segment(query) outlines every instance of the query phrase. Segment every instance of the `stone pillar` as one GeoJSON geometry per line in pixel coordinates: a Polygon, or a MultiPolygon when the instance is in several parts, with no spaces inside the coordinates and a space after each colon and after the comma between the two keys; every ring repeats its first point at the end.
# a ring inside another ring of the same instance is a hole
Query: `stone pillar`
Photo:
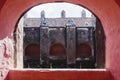
{"type": "Polygon", "coordinates": [[[45,14],[44,9],[41,13],[41,17],[40,30],[40,64],[41,64],[43,68],[48,68],[49,66],[49,27],[47,26],[47,22],[45,16],[45,14]]]}
{"type": "Polygon", "coordinates": [[[63,9],[61,13],[61,18],[65,18],[66,17],[65,12],[63,9]]]}
{"type": "Polygon", "coordinates": [[[47,26],[47,22],[45,16],[45,14],[44,9],[41,13],[41,21],[40,26],[47,26]]]}
{"type": "Polygon", "coordinates": [[[82,18],[86,18],[86,11],[84,10],[82,10],[81,15],[82,18]]]}
{"type": "Polygon", "coordinates": [[[66,38],[67,36],[66,40],[67,38],[67,61],[68,67],[71,67],[69,68],[74,67],[76,67],[74,65],[76,62],[76,58],[75,60],[76,56],[76,28],[74,22],[71,20],[69,20],[67,24],[67,30],[66,28],[67,33],[66,38]]]}
{"type": "Polygon", "coordinates": [[[92,25],[95,29],[96,27],[96,18],[92,13],[91,17],[92,21],[92,25]]]}
{"type": "Polygon", "coordinates": [[[88,35],[90,46],[91,44],[92,51],[92,55],[94,58],[94,60],[96,56],[95,55],[95,50],[96,52],[95,48],[96,42],[95,38],[94,27],[90,27],[88,32],[89,36],[88,35]]]}
{"type": "Polygon", "coordinates": [[[49,31],[48,27],[43,26],[45,27],[40,27],[40,62],[43,68],[45,68],[49,67],[49,31]]]}
{"type": "Polygon", "coordinates": [[[45,11],[43,9],[41,12],[41,18],[45,18],[45,11]]]}

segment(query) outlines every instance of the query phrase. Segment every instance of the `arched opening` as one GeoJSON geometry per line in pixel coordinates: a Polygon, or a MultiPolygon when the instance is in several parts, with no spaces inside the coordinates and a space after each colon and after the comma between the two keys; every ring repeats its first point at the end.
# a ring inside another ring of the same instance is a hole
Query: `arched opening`
{"type": "Polygon", "coordinates": [[[31,58],[33,57],[34,58],[39,58],[40,56],[40,46],[36,44],[29,44],[25,49],[25,56],[27,56],[31,58]]]}
{"type": "Polygon", "coordinates": [[[25,48],[24,52],[25,50],[24,55],[24,68],[40,68],[40,45],[34,44],[30,44],[25,48]]]}
{"type": "Polygon", "coordinates": [[[54,44],[50,47],[50,57],[49,55],[50,59],[50,67],[55,68],[66,68],[66,62],[67,64],[66,59],[66,51],[63,45],[58,43],[54,44]]]}
{"type": "MultiPolygon", "coordinates": [[[[29,41],[33,42],[35,40],[36,43],[40,45],[41,49],[40,51],[42,51],[40,58],[41,62],[39,63],[42,64],[42,62],[49,65],[49,61],[51,58],[50,54],[57,56],[61,57],[60,53],[61,53],[65,50],[61,50],[64,49],[60,47],[61,46],[57,44],[57,47],[52,48],[52,50],[51,51],[51,47],[48,46],[50,46],[57,42],[63,43],[64,48],[67,48],[67,50],[70,50],[66,52],[67,56],[67,61],[69,65],[74,64],[75,66],[76,62],[76,59],[74,58],[77,58],[76,55],[79,56],[89,56],[91,54],[94,54],[94,60],[92,64],[94,64],[94,68],[104,68],[105,59],[104,59],[105,57],[105,37],[103,29],[100,27],[102,27],[101,23],[98,18],[92,15],[89,19],[88,17],[87,19],[85,11],[82,11],[80,21],[79,19],[70,17],[71,18],[66,18],[65,13],[65,11],[62,11],[61,17],[62,18],[57,21],[57,19],[53,19],[45,18],[45,11],[41,12],[41,19],[36,19],[36,22],[34,22],[34,19],[30,18],[26,18],[26,16],[24,16],[26,22],[30,22],[27,24],[28,23],[24,23],[26,27],[26,30],[28,30],[28,33],[25,33],[25,29],[24,32],[24,36],[23,34],[24,38],[27,34],[30,34],[31,39],[28,39],[28,44],[29,42],[29,41]],[[91,48],[84,50],[85,48],[83,50],[77,49],[81,47],[78,47],[74,46],[82,43],[82,44],[85,42],[90,42],[90,46],[93,46],[93,50],[91,51],[89,51],[90,49],[91,48]],[[88,54],[84,54],[78,55],[78,52],[83,53],[79,51],[86,51],[86,53],[90,53],[88,54]],[[103,43],[104,41],[104,44],[102,44],[97,41],[102,40],[103,43]],[[56,51],[57,51],[58,54],[55,55],[56,51]],[[63,23],[59,25],[60,24],[56,22],[63,23]],[[96,66],[97,63],[100,66],[96,66]],[[101,61],[100,58],[102,57],[103,57],[101,61]],[[59,33],[59,35],[55,35],[58,33],[59,33]],[[96,54],[98,51],[99,54],[96,54]],[[32,22],[29,21],[33,21],[33,25],[32,22]],[[99,48],[100,46],[101,45],[101,47],[102,48],[99,48]],[[37,25],[37,28],[33,28],[36,27],[37,25]],[[40,36],[37,38],[35,37],[40,36]],[[48,22],[51,21],[51,23],[48,22]],[[71,28],[71,29],[68,28],[72,27],[71,28]],[[70,30],[74,29],[73,30],[73,31],[70,30]],[[69,41],[72,40],[72,42],[69,41]],[[34,34],[36,35],[31,35],[34,34]],[[97,35],[100,34],[99,36],[97,35]],[[87,51],[85,50],[88,50],[88,52],[87,51]],[[101,54],[102,54],[102,56],[100,55],[101,54]],[[43,17],[42,15],[43,13],[43,17]],[[63,22],[62,20],[63,18],[63,22]],[[75,21],[75,25],[74,23],[75,21]],[[85,31],[84,29],[85,27],[85,31]],[[72,51],[72,55],[71,53],[72,51]],[[90,20],[92,21],[89,21],[90,20]],[[56,25],[53,25],[54,24],[56,25]],[[82,25],[79,25],[80,24],[82,25]],[[29,28],[30,27],[32,28],[29,28]],[[57,28],[58,27],[60,28],[57,28]],[[44,32],[45,31],[47,32],[44,32]],[[44,33],[41,33],[42,32],[44,33]],[[72,47],[69,47],[70,46],[72,47]],[[42,54],[43,53],[45,54],[42,54]]],[[[23,40],[26,40],[27,42],[27,38],[23,40]]],[[[77,68],[81,68],[83,67],[79,67],[77,68]]],[[[26,45],[26,44],[27,43],[23,44],[26,45]]],[[[89,68],[91,68],[90,66],[89,68]]]]}
{"type": "Polygon", "coordinates": [[[93,54],[92,50],[95,50],[87,43],[81,43],[83,44],[79,44],[77,47],[77,53],[76,51],[77,56],[75,57],[77,57],[76,61],[78,69],[79,67],[86,68],[95,68],[95,56],[96,58],[95,54],[93,54]]]}
{"type": "Polygon", "coordinates": [[[79,44],[77,47],[77,50],[76,55],[77,53],[76,57],[79,58],[90,58],[88,57],[92,56],[92,49],[89,44],[85,43],[81,43],[83,44],[79,44]]]}
{"type": "Polygon", "coordinates": [[[63,45],[58,43],[59,44],[53,44],[50,48],[50,56],[55,56],[59,58],[57,59],[61,58],[65,59],[66,55],[66,51],[63,45]]]}
{"type": "MultiPolygon", "coordinates": [[[[106,47],[106,60],[107,60],[106,64],[107,70],[110,70],[110,73],[111,71],[115,79],[119,79],[119,73],[120,75],[119,68],[120,65],[118,65],[119,61],[119,36],[118,38],[119,30],[119,26],[118,28],[120,19],[119,13],[120,13],[118,5],[116,4],[114,0],[110,0],[108,5],[106,5],[107,1],[103,0],[98,0],[97,2],[93,0],[86,0],[88,1],[82,0],[72,0],[68,1],[68,0],[66,1],[71,2],[77,4],[82,4],[93,11],[100,19],[102,21],[106,35],[106,40],[107,38],[106,44],[107,42],[106,47]],[[101,5],[102,3],[102,7],[101,5]]],[[[9,33],[10,35],[13,28],[14,30],[14,25],[15,25],[17,20],[24,11],[25,11],[32,6],[39,4],[40,3],[51,2],[54,0],[45,1],[41,1],[37,0],[35,1],[33,0],[28,2],[27,0],[23,0],[19,1],[17,0],[12,2],[9,0],[7,0],[4,5],[2,9],[1,10],[1,15],[0,20],[1,18],[0,22],[1,20],[0,24],[2,28],[0,32],[4,34],[1,34],[0,37],[2,39],[9,35],[9,33]],[[22,5],[19,5],[23,3],[27,3],[26,4],[21,6],[22,5]],[[13,12],[14,9],[14,14],[13,12]],[[12,15],[7,15],[10,14],[12,15]],[[3,17],[4,15],[4,19],[3,17]],[[14,5],[15,4],[17,5],[14,5]],[[16,9],[18,10],[15,10],[16,9]]],[[[104,79],[106,77],[105,75],[104,79]]],[[[99,78],[97,77],[96,77],[97,79],[99,78]]],[[[83,77],[82,75],[81,77],[83,77]]],[[[85,75],[84,77],[86,77],[85,75]]]]}

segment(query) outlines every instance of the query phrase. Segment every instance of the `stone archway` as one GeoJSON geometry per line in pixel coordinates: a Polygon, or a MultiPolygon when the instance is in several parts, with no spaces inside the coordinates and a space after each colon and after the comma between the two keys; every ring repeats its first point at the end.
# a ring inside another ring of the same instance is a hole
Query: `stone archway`
{"type": "Polygon", "coordinates": [[[36,44],[30,44],[25,48],[24,53],[24,68],[39,68],[40,66],[40,45],[36,44]]]}
{"type": "MultiPolygon", "coordinates": [[[[95,58],[96,56],[94,55],[98,53],[94,53],[93,55],[93,49],[90,44],[89,46],[89,43],[81,43],[83,44],[79,44],[77,47],[77,48],[76,52],[77,50],[76,54],[77,62],[76,60],[78,69],[79,67],[84,68],[95,68],[95,58]]],[[[99,64],[98,62],[97,64],[99,64]]]]}
{"type": "Polygon", "coordinates": [[[76,51],[77,56],[75,57],[79,57],[83,58],[92,56],[92,49],[89,44],[85,43],[81,43],[83,44],[79,44],[77,47],[77,53],[76,51]]]}
{"type": "Polygon", "coordinates": [[[63,45],[59,43],[55,43],[57,44],[53,44],[50,48],[50,57],[49,55],[50,59],[50,64],[52,68],[66,68],[66,63],[67,65],[66,58],[66,51],[63,45]]]}
{"type": "Polygon", "coordinates": [[[66,51],[63,45],[58,43],[59,44],[53,44],[50,48],[50,55],[52,56],[61,57],[65,57],[66,55],[66,51]]]}
{"type": "Polygon", "coordinates": [[[28,56],[32,58],[32,57],[35,58],[33,57],[37,58],[36,57],[40,58],[40,46],[36,44],[30,44],[25,48],[25,52],[24,50],[25,54],[23,55],[28,56]]]}

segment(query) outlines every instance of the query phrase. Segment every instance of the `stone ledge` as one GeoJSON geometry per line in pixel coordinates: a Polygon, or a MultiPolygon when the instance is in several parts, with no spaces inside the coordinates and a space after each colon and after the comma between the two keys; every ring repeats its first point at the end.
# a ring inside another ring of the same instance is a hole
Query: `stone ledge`
{"type": "Polygon", "coordinates": [[[113,80],[112,76],[111,76],[110,72],[104,69],[102,70],[101,68],[100,70],[98,69],[93,70],[89,69],[90,70],[82,69],[84,70],[75,69],[68,71],[70,70],[66,70],[62,69],[61,70],[57,69],[49,70],[51,69],[37,69],[39,70],[33,69],[26,69],[20,70],[14,69],[16,70],[12,69],[14,70],[10,70],[7,77],[8,79],[6,80],[113,80]]]}

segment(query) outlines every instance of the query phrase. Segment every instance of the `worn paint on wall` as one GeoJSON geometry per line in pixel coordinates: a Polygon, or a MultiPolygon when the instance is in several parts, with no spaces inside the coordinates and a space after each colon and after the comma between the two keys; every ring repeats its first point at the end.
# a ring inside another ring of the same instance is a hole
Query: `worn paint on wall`
{"type": "Polygon", "coordinates": [[[13,44],[11,40],[12,39],[6,38],[0,41],[0,80],[4,80],[6,77],[10,67],[13,67],[13,44]]]}

